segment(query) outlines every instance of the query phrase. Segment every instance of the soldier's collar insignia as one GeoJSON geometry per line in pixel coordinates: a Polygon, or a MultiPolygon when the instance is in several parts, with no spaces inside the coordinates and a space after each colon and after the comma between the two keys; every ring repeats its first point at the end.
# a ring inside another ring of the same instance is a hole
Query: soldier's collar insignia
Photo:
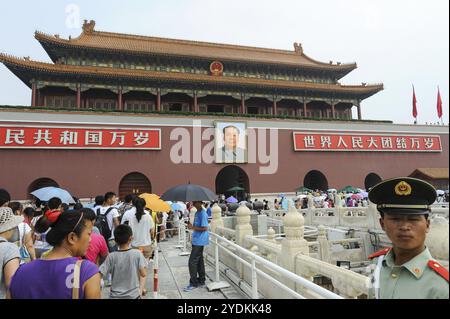
{"type": "Polygon", "coordinates": [[[404,181],[400,181],[395,187],[395,193],[398,195],[403,196],[407,196],[411,194],[412,189],[410,185],[406,182],[404,181]]]}

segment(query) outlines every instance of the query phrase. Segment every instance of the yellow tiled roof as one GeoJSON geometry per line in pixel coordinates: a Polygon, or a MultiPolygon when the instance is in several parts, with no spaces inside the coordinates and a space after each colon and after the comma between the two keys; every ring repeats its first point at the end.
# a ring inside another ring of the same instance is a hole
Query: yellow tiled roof
{"type": "Polygon", "coordinates": [[[204,82],[224,84],[233,84],[254,85],[266,87],[272,87],[294,89],[319,90],[333,92],[345,92],[365,94],[373,94],[383,89],[383,84],[365,85],[352,85],[330,84],[291,81],[285,80],[272,80],[252,78],[237,77],[215,76],[201,74],[170,72],[162,72],[143,70],[134,70],[105,67],[83,66],[79,66],[39,62],[28,59],[23,59],[0,53],[0,61],[6,65],[10,64],[18,67],[31,69],[41,71],[56,73],[91,75],[106,76],[114,78],[121,77],[130,77],[144,79],[181,80],[199,82],[204,82]]]}
{"type": "Polygon", "coordinates": [[[58,36],[53,36],[40,32],[36,32],[35,36],[38,41],[48,41],[74,47],[91,48],[110,50],[115,51],[173,55],[202,58],[225,61],[230,60],[296,66],[301,66],[325,69],[339,71],[349,71],[356,68],[356,63],[344,64],[334,64],[319,62],[305,55],[300,44],[294,44],[295,51],[263,48],[204,42],[172,39],[96,31],[94,29],[95,21],[87,22],[83,26],[83,32],[76,38],[63,39],[58,36]]]}

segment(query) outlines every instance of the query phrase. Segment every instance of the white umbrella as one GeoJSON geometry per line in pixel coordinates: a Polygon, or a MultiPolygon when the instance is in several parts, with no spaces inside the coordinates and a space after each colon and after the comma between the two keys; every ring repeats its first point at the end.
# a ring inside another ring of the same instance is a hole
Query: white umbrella
{"type": "Polygon", "coordinates": [[[54,197],[61,199],[62,203],[71,204],[75,204],[76,202],[67,190],[55,187],[45,187],[40,189],[39,189],[32,192],[30,194],[36,197],[42,201],[47,201],[54,197]]]}
{"type": "Polygon", "coordinates": [[[183,210],[186,210],[187,208],[186,204],[182,202],[179,201],[175,202],[183,208],[183,210]]]}

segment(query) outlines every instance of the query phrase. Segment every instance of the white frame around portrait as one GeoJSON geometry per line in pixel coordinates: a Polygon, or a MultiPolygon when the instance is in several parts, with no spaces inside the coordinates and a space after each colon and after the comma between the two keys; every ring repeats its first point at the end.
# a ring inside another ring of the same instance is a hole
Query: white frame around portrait
{"type": "Polygon", "coordinates": [[[215,164],[244,164],[248,162],[248,141],[247,126],[247,122],[239,121],[214,121],[215,135],[214,134],[215,142],[215,146],[214,150],[215,158],[215,164]],[[223,139],[223,128],[230,125],[235,126],[239,129],[239,135],[241,138],[244,134],[244,138],[239,139],[238,147],[245,149],[244,155],[244,159],[240,162],[237,158],[235,161],[227,161],[219,157],[219,152],[216,151],[224,146],[223,139]]]}

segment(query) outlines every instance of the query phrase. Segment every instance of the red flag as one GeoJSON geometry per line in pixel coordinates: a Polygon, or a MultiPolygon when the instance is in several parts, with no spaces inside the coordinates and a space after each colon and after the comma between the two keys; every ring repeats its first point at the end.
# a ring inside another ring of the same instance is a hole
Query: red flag
{"type": "Polygon", "coordinates": [[[442,101],[439,90],[439,86],[438,88],[437,103],[437,108],[438,118],[442,118],[442,101]]]}
{"type": "Polygon", "coordinates": [[[412,104],[413,102],[413,107],[412,114],[414,118],[417,118],[417,102],[415,94],[414,85],[413,88],[413,99],[412,104]]]}

